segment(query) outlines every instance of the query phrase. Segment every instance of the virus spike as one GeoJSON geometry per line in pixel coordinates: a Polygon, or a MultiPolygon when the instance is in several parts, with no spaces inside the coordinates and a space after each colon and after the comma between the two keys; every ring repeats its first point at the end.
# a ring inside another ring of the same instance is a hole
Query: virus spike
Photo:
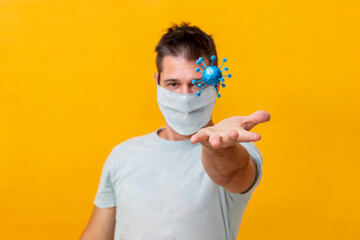
{"type": "Polygon", "coordinates": [[[201,88],[203,83],[200,83],[196,86],[199,88],[201,88]]]}
{"type": "Polygon", "coordinates": [[[201,67],[203,67],[204,70],[205,70],[205,68],[207,68],[206,64],[204,63],[204,61],[201,62],[204,65],[204,67],[201,64],[199,64],[201,67]],[[206,67],[204,68],[204,67],[206,67]]]}
{"type": "Polygon", "coordinates": [[[208,84],[205,84],[200,91],[196,93],[199,97],[200,96],[202,91],[207,85],[208,84]]]}
{"type": "Polygon", "coordinates": [[[219,70],[227,60],[225,57],[222,61],[222,63],[220,67],[219,66],[219,70]]]}
{"type": "Polygon", "coordinates": [[[224,82],[226,80],[223,78],[219,78],[217,79],[221,82],[224,82]]]}
{"type": "MultiPolygon", "coordinates": [[[[196,68],[195,71],[198,72],[204,72],[200,70],[200,68],[196,68]]],[[[203,67],[203,69],[204,69],[204,68],[203,67]]]]}
{"type": "Polygon", "coordinates": [[[221,71],[221,72],[226,71],[228,71],[228,67],[226,67],[222,70],[221,71]]]}
{"type": "Polygon", "coordinates": [[[202,57],[198,57],[200,58],[196,61],[196,64],[200,65],[204,70],[207,68],[206,64],[204,62],[202,57]],[[201,63],[204,65],[203,67],[201,64],[201,63]]]}
{"type": "Polygon", "coordinates": [[[231,78],[233,76],[230,74],[226,75],[228,76],[222,76],[225,77],[231,78]]]}
{"type": "Polygon", "coordinates": [[[223,88],[227,86],[226,85],[222,83],[221,85],[223,88]]]}
{"type": "Polygon", "coordinates": [[[212,65],[210,66],[213,66],[214,61],[216,58],[216,56],[214,54],[212,57],[211,55],[212,65]]]}
{"type": "Polygon", "coordinates": [[[192,84],[196,84],[202,82],[203,82],[204,79],[196,80],[195,78],[193,81],[192,79],[192,84]]]}
{"type": "Polygon", "coordinates": [[[217,93],[217,97],[220,98],[221,96],[218,92],[218,91],[216,86],[214,86],[215,89],[217,93]]]}

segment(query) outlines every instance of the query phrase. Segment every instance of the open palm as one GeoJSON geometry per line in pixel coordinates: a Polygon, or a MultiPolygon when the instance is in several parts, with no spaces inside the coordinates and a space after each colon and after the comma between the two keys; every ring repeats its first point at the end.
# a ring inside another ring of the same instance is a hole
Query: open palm
{"type": "Polygon", "coordinates": [[[259,110],[248,116],[237,116],[228,118],[221,121],[215,125],[208,127],[203,128],[193,135],[190,140],[192,144],[199,142],[205,147],[217,149],[232,146],[241,142],[251,142],[260,140],[261,136],[257,133],[249,131],[259,123],[266,122],[270,120],[270,114],[263,110],[259,110]]]}

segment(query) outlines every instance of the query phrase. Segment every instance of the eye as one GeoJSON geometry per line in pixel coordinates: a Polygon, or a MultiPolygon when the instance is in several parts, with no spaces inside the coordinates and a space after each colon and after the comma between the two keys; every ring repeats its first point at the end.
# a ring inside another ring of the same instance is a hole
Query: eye
{"type": "Polygon", "coordinates": [[[168,86],[175,87],[177,86],[177,83],[172,83],[168,84],[168,86]]]}

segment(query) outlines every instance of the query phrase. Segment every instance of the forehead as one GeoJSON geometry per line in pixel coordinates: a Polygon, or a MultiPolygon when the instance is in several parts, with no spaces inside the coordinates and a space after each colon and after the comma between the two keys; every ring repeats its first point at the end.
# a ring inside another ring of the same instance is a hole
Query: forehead
{"type": "Polygon", "coordinates": [[[178,69],[182,69],[193,68],[196,64],[196,60],[188,60],[183,56],[178,56],[168,55],[164,57],[162,61],[162,71],[167,72],[178,69]]]}
{"type": "MultiPolygon", "coordinates": [[[[195,69],[200,66],[196,64],[196,60],[189,60],[187,59],[183,56],[176,56],[168,55],[163,58],[162,63],[162,70],[161,74],[166,78],[187,79],[193,79],[198,78],[202,76],[202,73],[198,72],[195,71],[195,69]]],[[[209,60],[205,60],[205,62],[207,65],[209,60]]]]}

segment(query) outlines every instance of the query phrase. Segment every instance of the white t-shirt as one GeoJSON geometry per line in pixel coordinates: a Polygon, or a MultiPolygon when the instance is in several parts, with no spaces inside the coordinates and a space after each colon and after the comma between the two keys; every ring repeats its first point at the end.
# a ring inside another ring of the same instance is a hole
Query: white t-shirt
{"type": "Polygon", "coordinates": [[[213,182],[204,170],[201,160],[201,143],[192,144],[189,140],[181,141],[169,141],[158,136],[158,130],[146,135],[132,138],[114,147],[105,162],[102,172],[94,204],[100,208],[116,207],[116,222],[114,240],[211,240],[236,240],[242,216],[253,191],[259,183],[262,175],[262,155],[254,143],[239,143],[247,149],[257,166],[257,177],[250,190],[245,193],[231,193],[213,182]]]}

